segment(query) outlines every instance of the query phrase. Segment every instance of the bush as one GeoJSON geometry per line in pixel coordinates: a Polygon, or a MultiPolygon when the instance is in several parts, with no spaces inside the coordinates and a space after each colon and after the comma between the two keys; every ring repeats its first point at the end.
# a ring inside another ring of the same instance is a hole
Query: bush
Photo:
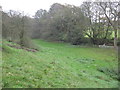
{"type": "Polygon", "coordinates": [[[120,38],[118,38],[117,46],[120,46],[120,38]]]}
{"type": "Polygon", "coordinates": [[[22,38],[22,42],[21,39],[18,44],[19,44],[24,47],[30,48],[34,48],[35,47],[30,38],[26,36],[22,38]]]}
{"type": "Polygon", "coordinates": [[[71,44],[76,45],[80,45],[91,44],[91,42],[89,38],[78,38],[74,40],[71,42],[71,44]]]}
{"type": "Polygon", "coordinates": [[[96,46],[97,45],[101,45],[105,44],[108,45],[113,46],[114,40],[110,39],[97,38],[95,41],[96,46]]]}

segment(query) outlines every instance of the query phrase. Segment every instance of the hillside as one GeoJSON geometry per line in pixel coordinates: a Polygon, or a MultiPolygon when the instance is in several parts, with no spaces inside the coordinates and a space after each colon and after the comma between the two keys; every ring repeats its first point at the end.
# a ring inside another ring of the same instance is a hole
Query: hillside
{"type": "Polygon", "coordinates": [[[7,44],[14,44],[6,41],[4,45],[3,44],[4,49],[3,50],[3,62],[2,60],[3,66],[3,87],[18,88],[22,88],[26,87],[33,88],[42,88],[46,87],[47,88],[51,87],[56,88],[62,88],[66,87],[77,88],[113,88],[118,87],[117,74],[117,58],[115,54],[116,52],[112,49],[108,49],[96,48],[81,46],[76,46],[64,43],[50,42],[48,42],[40,40],[32,40],[35,42],[39,49],[39,51],[35,52],[30,52],[23,49],[17,49],[13,47],[7,46],[7,44]]]}

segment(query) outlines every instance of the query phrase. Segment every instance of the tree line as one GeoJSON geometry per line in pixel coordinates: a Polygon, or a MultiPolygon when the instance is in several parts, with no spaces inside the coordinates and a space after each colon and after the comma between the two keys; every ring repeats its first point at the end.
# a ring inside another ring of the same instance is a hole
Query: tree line
{"type": "Polygon", "coordinates": [[[67,42],[75,45],[82,44],[92,44],[96,45],[103,44],[113,45],[117,48],[117,44],[120,40],[118,36],[118,33],[120,28],[119,24],[120,20],[119,18],[120,14],[119,7],[120,9],[120,2],[83,2],[83,4],[79,7],[73,5],[65,4],[67,5],[62,5],[58,3],[54,3],[50,8],[49,11],[48,11],[41,9],[37,11],[36,12],[33,18],[23,14],[25,13],[23,12],[22,12],[11,10],[8,13],[2,12],[2,34],[3,38],[13,42],[15,42],[21,45],[21,46],[32,47],[31,40],[32,39],[39,39],[39,38],[52,41],[58,41],[67,42]]]}

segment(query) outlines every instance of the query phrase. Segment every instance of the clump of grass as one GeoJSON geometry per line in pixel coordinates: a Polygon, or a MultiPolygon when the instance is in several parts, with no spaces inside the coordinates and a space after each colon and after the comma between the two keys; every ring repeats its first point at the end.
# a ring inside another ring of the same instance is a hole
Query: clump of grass
{"type": "Polygon", "coordinates": [[[92,59],[83,58],[75,60],[81,63],[89,63],[90,64],[94,62],[96,60],[92,59]]]}
{"type": "Polygon", "coordinates": [[[6,46],[8,45],[3,44],[2,47],[2,52],[11,53],[13,52],[10,47],[6,46]]]}
{"type": "Polygon", "coordinates": [[[110,76],[111,78],[116,79],[120,81],[120,76],[119,78],[120,72],[118,69],[119,68],[112,68],[104,67],[100,67],[102,68],[98,68],[98,71],[105,73],[105,74],[110,76]]]}

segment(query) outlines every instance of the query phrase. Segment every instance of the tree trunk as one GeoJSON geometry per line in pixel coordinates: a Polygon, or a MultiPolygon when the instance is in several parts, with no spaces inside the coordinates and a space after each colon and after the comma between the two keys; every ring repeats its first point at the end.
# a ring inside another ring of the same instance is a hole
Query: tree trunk
{"type": "Polygon", "coordinates": [[[22,30],[20,34],[20,44],[23,48],[24,44],[24,39],[23,41],[24,37],[24,30],[22,30]]]}
{"type": "Polygon", "coordinates": [[[114,46],[117,50],[117,30],[115,30],[114,35],[114,46]]]}

